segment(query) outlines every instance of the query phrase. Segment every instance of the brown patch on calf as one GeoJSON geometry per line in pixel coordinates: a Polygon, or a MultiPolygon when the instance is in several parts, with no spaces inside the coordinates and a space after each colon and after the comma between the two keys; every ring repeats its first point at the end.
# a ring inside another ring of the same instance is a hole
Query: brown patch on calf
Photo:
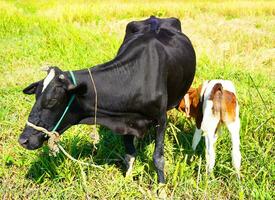
{"type": "Polygon", "coordinates": [[[237,102],[235,94],[229,91],[225,90],[224,89],[222,102],[223,112],[222,119],[224,122],[235,121],[236,115],[236,110],[237,102]]]}
{"type": "Polygon", "coordinates": [[[235,121],[236,111],[236,97],[233,93],[223,89],[222,85],[220,83],[216,83],[218,84],[215,84],[211,92],[209,99],[213,101],[213,106],[212,110],[214,115],[218,117],[223,122],[235,121]]]}

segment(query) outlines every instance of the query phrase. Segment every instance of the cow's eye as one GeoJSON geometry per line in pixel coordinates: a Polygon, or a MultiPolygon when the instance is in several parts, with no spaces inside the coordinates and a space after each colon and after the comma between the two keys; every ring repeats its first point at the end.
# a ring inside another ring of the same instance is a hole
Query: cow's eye
{"type": "Polygon", "coordinates": [[[53,98],[55,99],[50,99],[48,102],[47,107],[50,108],[54,107],[57,103],[57,99],[53,98]]]}
{"type": "Polygon", "coordinates": [[[43,94],[42,99],[42,107],[48,109],[50,109],[65,102],[66,101],[65,94],[65,90],[63,88],[59,87],[54,87],[47,93],[43,94]]]}

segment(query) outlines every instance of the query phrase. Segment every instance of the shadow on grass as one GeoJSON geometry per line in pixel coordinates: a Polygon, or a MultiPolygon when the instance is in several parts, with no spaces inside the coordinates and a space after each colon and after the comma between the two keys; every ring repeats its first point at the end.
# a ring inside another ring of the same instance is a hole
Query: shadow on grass
{"type": "MultiPolygon", "coordinates": [[[[123,175],[125,175],[126,167],[123,159],[125,153],[123,141],[121,136],[113,133],[111,130],[101,126],[99,129],[100,141],[94,146],[90,140],[85,137],[78,135],[71,137],[67,137],[63,138],[62,146],[64,147],[69,154],[75,158],[85,162],[91,162],[97,165],[113,165],[120,170],[123,175]]],[[[38,155],[36,160],[32,164],[26,175],[26,178],[30,179],[37,183],[43,183],[45,179],[56,180],[60,181],[62,178],[61,174],[63,169],[68,168],[74,169],[70,166],[75,166],[75,164],[68,164],[68,161],[72,163],[73,162],[61,153],[54,157],[49,156],[49,151],[48,147],[43,147],[42,152],[38,155]]],[[[193,133],[193,129],[182,127],[182,123],[177,125],[178,129],[175,133],[174,137],[176,137],[178,142],[173,142],[173,153],[176,158],[179,154],[188,155],[187,165],[189,162],[193,154],[198,154],[203,155],[203,141],[198,146],[198,150],[194,152],[191,147],[193,133]]],[[[156,173],[152,158],[153,156],[153,149],[150,153],[146,152],[146,149],[149,144],[155,145],[154,141],[155,139],[155,129],[151,128],[145,135],[143,139],[139,139],[136,146],[137,152],[137,159],[146,164],[145,170],[148,174],[152,174],[156,173]]],[[[166,131],[166,137],[172,137],[172,131],[166,131]]],[[[138,177],[134,177],[135,181],[138,177]]],[[[167,127],[169,129],[169,122],[167,127]]]]}
{"type": "MultiPolygon", "coordinates": [[[[67,152],[73,157],[80,160],[88,163],[92,161],[93,164],[100,165],[113,165],[120,170],[123,175],[125,175],[126,167],[123,159],[125,154],[124,145],[122,140],[122,136],[115,134],[110,130],[104,127],[100,127],[98,132],[100,136],[100,140],[97,144],[93,145],[93,143],[85,137],[78,135],[71,137],[63,138],[62,145],[67,152]]],[[[49,156],[49,150],[47,146],[42,147],[42,152],[37,155],[37,159],[33,162],[26,175],[26,178],[32,180],[37,183],[43,183],[45,179],[56,180],[60,181],[61,177],[60,176],[63,168],[72,168],[68,161],[72,163],[74,162],[72,161],[60,152],[56,157],[49,156]]],[[[147,135],[142,145],[145,146],[152,141],[152,138],[147,136],[150,134],[145,134],[147,135]]],[[[137,150],[137,156],[142,152],[138,151],[137,150]]],[[[74,167],[77,164],[73,164],[74,167]]]]}
{"type": "Polygon", "coordinates": [[[172,133],[171,133],[175,139],[176,140],[178,140],[178,144],[177,142],[172,143],[174,144],[174,148],[180,151],[185,155],[188,155],[188,161],[190,161],[191,157],[194,155],[196,155],[204,157],[204,151],[205,147],[204,138],[203,136],[197,146],[195,152],[192,148],[192,141],[195,130],[195,125],[189,120],[185,118],[180,117],[177,115],[178,120],[175,121],[173,118],[168,125],[169,129],[170,128],[172,133]]]}
{"type": "MultiPolygon", "coordinates": [[[[64,138],[61,144],[66,151],[73,157],[82,161],[87,162],[91,162],[97,165],[115,165],[122,169],[123,161],[116,155],[122,151],[120,146],[122,145],[121,136],[113,134],[112,132],[107,129],[103,127],[99,129],[100,141],[95,145],[89,140],[85,137],[78,135],[71,137],[64,138]]],[[[74,163],[61,152],[55,157],[49,155],[49,150],[47,146],[44,146],[41,153],[37,154],[37,158],[32,164],[25,177],[39,183],[43,183],[45,178],[53,180],[60,179],[60,174],[63,167],[67,167],[71,168],[69,162],[74,163]]]]}

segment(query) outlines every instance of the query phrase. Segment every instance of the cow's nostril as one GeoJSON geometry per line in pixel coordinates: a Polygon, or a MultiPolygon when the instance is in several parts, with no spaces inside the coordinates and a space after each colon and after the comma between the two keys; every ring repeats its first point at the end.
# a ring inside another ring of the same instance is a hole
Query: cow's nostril
{"type": "Polygon", "coordinates": [[[28,139],[24,138],[20,138],[19,141],[20,144],[26,144],[28,141],[28,139]]]}

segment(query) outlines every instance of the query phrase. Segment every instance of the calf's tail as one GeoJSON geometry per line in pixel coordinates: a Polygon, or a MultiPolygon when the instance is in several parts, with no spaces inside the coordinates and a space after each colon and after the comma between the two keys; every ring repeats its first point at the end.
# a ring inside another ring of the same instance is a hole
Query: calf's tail
{"type": "Polygon", "coordinates": [[[223,112],[222,104],[223,92],[223,88],[221,83],[216,83],[213,88],[211,92],[210,97],[209,99],[213,101],[213,104],[212,111],[214,115],[220,118],[222,117],[222,110],[223,112]]]}

